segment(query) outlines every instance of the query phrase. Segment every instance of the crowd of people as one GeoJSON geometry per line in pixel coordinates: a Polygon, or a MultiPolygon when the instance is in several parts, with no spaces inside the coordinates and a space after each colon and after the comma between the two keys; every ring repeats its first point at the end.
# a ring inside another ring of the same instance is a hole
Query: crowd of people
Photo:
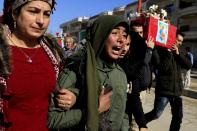
{"type": "Polygon", "coordinates": [[[100,16],[87,28],[85,41],[81,45],[74,36],[64,35],[64,48],[60,47],[55,40],[45,35],[50,19],[55,7],[55,0],[4,0],[3,20],[0,24],[0,131],[47,131],[51,130],[56,131],[112,131],[148,131],[147,123],[159,118],[169,101],[171,106],[172,116],[170,131],[179,131],[181,126],[183,115],[183,106],[181,97],[184,84],[190,82],[190,80],[182,81],[182,71],[190,72],[193,58],[187,47],[186,50],[182,47],[184,37],[183,33],[177,32],[176,42],[169,48],[161,47],[155,45],[153,38],[147,39],[144,36],[144,26],[140,23],[129,23],[119,16],[109,15],[100,16]],[[152,83],[152,73],[154,73],[156,81],[154,106],[152,111],[144,114],[143,107],[144,95],[152,83]],[[134,129],[133,121],[137,122],[137,129],[134,129]]]}

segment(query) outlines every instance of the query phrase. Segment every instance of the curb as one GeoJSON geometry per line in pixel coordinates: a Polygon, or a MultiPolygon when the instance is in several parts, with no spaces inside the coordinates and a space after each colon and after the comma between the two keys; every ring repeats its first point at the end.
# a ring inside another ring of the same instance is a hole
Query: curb
{"type": "Polygon", "coordinates": [[[192,98],[197,99],[197,91],[189,89],[184,89],[183,92],[183,96],[186,96],[192,98]]]}

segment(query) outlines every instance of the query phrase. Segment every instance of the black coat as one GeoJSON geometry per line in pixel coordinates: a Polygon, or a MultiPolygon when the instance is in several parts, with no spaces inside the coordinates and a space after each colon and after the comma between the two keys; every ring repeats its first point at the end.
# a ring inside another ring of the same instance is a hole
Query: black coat
{"type": "Polygon", "coordinates": [[[179,48],[179,55],[178,55],[174,52],[172,52],[166,49],[161,47],[157,47],[153,52],[154,64],[156,68],[156,90],[155,88],[156,93],[160,94],[161,95],[165,95],[180,96],[182,93],[183,86],[182,79],[181,70],[184,69],[189,69],[193,66],[192,65],[188,58],[185,50],[181,48],[179,48]]]}
{"type": "Polygon", "coordinates": [[[138,33],[132,32],[130,32],[131,38],[131,45],[129,51],[129,52],[120,62],[121,67],[122,67],[126,74],[128,83],[131,82],[132,82],[132,93],[128,95],[127,99],[126,112],[129,116],[129,121],[133,120],[131,118],[132,114],[134,115],[137,125],[138,123],[139,128],[146,128],[146,122],[140,98],[140,91],[145,90],[150,83],[151,79],[151,73],[150,64],[152,53],[152,49],[148,48],[145,43],[145,40],[138,35],[138,33]],[[149,74],[145,79],[150,82],[148,84],[144,84],[148,82],[146,82],[144,77],[145,75],[144,76],[145,67],[149,74]],[[147,80],[148,78],[150,79],[148,80],[147,80]]]}

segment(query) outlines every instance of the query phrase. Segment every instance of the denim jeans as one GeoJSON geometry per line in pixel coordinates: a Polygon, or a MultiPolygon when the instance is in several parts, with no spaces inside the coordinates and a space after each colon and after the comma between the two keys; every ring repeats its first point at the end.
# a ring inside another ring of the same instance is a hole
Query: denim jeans
{"type": "Polygon", "coordinates": [[[181,126],[183,114],[183,110],[182,99],[180,96],[172,96],[160,95],[156,95],[155,98],[154,105],[154,109],[152,111],[145,114],[146,121],[147,123],[160,117],[163,112],[165,108],[168,103],[169,102],[170,102],[172,117],[170,128],[170,131],[179,131],[179,130],[181,126]]]}

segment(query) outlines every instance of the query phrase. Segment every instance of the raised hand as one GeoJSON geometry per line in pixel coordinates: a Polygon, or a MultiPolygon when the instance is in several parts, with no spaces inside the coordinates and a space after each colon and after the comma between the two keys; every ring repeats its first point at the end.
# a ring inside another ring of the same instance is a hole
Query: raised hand
{"type": "Polygon", "coordinates": [[[174,43],[171,47],[171,51],[176,51],[174,52],[178,55],[179,54],[179,50],[177,45],[175,44],[174,43]]]}
{"type": "Polygon", "coordinates": [[[154,41],[152,37],[151,37],[147,40],[146,41],[147,47],[151,48],[152,49],[153,49],[155,45],[154,41]]]}

